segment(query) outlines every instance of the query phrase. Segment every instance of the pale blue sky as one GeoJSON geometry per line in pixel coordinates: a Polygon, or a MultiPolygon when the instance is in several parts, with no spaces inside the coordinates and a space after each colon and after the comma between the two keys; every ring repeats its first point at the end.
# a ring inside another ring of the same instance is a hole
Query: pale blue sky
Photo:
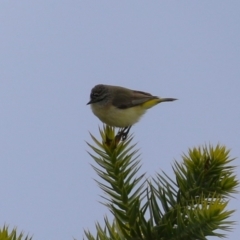
{"type": "MultiPolygon", "coordinates": [[[[99,138],[98,127],[101,123],[92,113],[87,104],[91,88],[98,83],[118,85],[149,92],[155,95],[178,98],[176,102],[162,104],[150,110],[132,130],[141,153],[142,166],[141,173],[145,171],[147,177],[163,170],[173,177],[171,166],[174,160],[181,160],[181,155],[187,152],[189,147],[221,143],[232,149],[231,156],[239,158],[234,163],[239,166],[240,144],[240,1],[73,1],[25,1],[5,1],[0,2],[0,157],[1,161],[0,176],[0,225],[7,223],[11,227],[17,226],[21,230],[34,235],[34,240],[63,240],[75,238],[82,239],[84,228],[95,232],[95,221],[103,222],[104,214],[110,215],[106,208],[99,203],[101,193],[93,179],[97,176],[89,164],[94,162],[87,154],[88,147],[84,141],[90,141],[89,131],[99,138]]],[[[229,204],[229,209],[238,209],[232,220],[239,220],[239,195],[229,204]]],[[[229,239],[239,239],[240,229],[238,225],[229,235],[229,239]]],[[[237,174],[240,179],[239,167],[237,174]]]]}

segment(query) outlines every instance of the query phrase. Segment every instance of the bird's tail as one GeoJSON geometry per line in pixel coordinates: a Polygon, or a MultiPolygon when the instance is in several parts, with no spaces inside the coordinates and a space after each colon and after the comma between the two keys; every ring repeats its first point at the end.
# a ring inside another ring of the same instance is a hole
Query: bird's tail
{"type": "Polygon", "coordinates": [[[178,99],[173,98],[159,98],[158,101],[158,103],[165,102],[174,101],[178,99]]]}
{"type": "Polygon", "coordinates": [[[162,102],[168,102],[178,100],[174,98],[162,98],[154,97],[154,98],[146,102],[142,105],[145,109],[148,109],[162,102]]]}

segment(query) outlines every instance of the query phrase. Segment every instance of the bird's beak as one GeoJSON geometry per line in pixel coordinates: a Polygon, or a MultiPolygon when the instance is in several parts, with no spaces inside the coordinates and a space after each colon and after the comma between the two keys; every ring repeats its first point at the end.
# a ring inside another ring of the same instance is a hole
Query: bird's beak
{"type": "Polygon", "coordinates": [[[91,100],[85,105],[88,105],[92,103],[92,100],[91,100]]]}

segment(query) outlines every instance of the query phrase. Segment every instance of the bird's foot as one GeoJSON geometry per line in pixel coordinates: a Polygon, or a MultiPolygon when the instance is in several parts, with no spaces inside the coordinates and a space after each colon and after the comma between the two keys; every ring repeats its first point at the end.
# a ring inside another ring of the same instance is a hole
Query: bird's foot
{"type": "Polygon", "coordinates": [[[121,141],[119,140],[125,141],[131,128],[131,126],[127,127],[126,127],[122,129],[121,128],[115,138],[116,140],[121,141]]]}

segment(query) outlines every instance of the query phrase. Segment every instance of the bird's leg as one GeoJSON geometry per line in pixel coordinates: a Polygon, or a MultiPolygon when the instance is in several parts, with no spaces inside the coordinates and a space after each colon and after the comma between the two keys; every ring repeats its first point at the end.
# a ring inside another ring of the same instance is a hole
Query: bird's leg
{"type": "Polygon", "coordinates": [[[115,138],[116,141],[117,139],[118,143],[121,139],[122,141],[126,140],[128,134],[131,128],[131,126],[126,127],[121,129],[120,128],[115,138]]]}
{"type": "Polygon", "coordinates": [[[123,130],[121,132],[122,141],[126,140],[126,139],[131,128],[131,126],[130,126],[123,128],[123,130]]]}

